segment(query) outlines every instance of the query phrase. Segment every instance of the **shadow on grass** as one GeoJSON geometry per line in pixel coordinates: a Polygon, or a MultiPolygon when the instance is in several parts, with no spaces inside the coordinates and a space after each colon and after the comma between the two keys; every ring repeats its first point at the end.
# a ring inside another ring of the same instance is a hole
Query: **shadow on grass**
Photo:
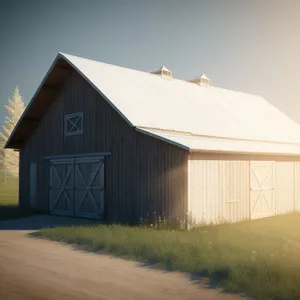
{"type": "MultiPolygon", "coordinates": [[[[217,290],[221,294],[228,294],[229,292],[222,288],[222,284],[225,284],[230,277],[230,268],[224,268],[214,271],[216,272],[210,273],[208,269],[203,268],[203,269],[197,272],[187,272],[188,279],[196,284],[202,284],[205,288],[217,290]]],[[[151,262],[139,262],[137,266],[152,269],[158,269],[162,270],[166,272],[176,272],[178,271],[166,266],[166,262],[158,262],[153,261],[151,262]]],[[[230,294],[234,294],[241,295],[241,293],[236,293],[230,292],[230,294]]]]}
{"type": "Polygon", "coordinates": [[[168,262],[163,260],[159,261],[145,261],[142,259],[129,257],[116,253],[105,251],[104,246],[96,245],[98,246],[92,246],[85,243],[79,244],[73,241],[69,241],[66,239],[56,239],[49,237],[45,237],[41,232],[37,231],[27,235],[33,238],[38,238],[55,241],[66,245],[70,247],[75,251],[79,251],[84,253],[88,252],[97,255],[102,255],[100,254],[109,255],[118,258],[125,259],[129,260],[137,264],[137,267],[140,267],[155,270],[159,270],[165,272],[178,272],[183,274],[187,274],[187,278],[191,281],[196,284],[201,284],[204,288],[213,289],[220,294],[224,294],[239,295],[245,299],[249,299],[243,294],[239,292],[230,292],[223,288],[226,284],[226,282],[230,277],[230,268],[223,268],[211,273],[205,268],[196,272],[180,272],[172,268],[168,267],[168,262]]]}
{"type": "Polygon", "coordinates": [[[191,281],[195,281],[197,282],[205,280],[207,284],[208,287],[213,289],[220,288],[220,286],[228,280],[230,275],[230,269],[228,268],[224,268],[214,271],[216,272],[211,273],[206,269],[204,269],[198,272],[194,272],[189,274],[189,278],[191,281]]]}
{"type": "Polygon", "coordinates": [[[100,224],[99,220],[85,219],[71,217],[61,216],[56,216],[45,214],[40,214],[36,213],[28,212],[28,214],[18,215],[18,219],[14,218],[10,218],[3,222],[0,222],[0,230],[39,230],[45,228],[52,228],[62,226],[91,226],[100,224]]]}
{"type": "Polygon", "coordinates": [[[26,217],[32,215],[33,213],[27,210],[22,209],[17,205],[13,205],[0,205],[0,221],[4,221],[12,219],[14,219],[22,217],[26,217]]]}

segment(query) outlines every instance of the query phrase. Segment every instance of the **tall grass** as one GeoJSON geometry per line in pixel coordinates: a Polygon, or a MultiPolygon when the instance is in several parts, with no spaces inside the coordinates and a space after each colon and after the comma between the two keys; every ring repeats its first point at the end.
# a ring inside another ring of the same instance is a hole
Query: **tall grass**
{"type": "Polygon", "coordinates": [[[154,264],[158,267],[191,273],[210,277],[213,283],[231,292],[243,292],[257,299],[300,299],[300,214],[292,214],[291,215],[281,216],[253,221],[247,221],[239,223],[205,227],[188,232],[178,231],[158,231],[147,228],[114,226],[74,227],[62,227],[51,229],[44,229],[39,233],[45,237],[51,239],[79,245],[93,251],[99,251],[154,264]]]}

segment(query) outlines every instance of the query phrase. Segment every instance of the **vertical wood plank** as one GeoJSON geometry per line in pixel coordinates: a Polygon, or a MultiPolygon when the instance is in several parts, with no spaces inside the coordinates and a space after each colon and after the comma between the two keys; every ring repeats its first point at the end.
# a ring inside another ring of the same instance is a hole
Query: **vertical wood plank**
{"type": "Polygon", "coordinates": [[[111,156],[105,158],[105,211],[107,221],[122,221],[127,222],[136,221],[141,216],[146,216],[147,211],[165,212],[166,216],[173,216],[184,215],[184,210],[187,200],[187,156],[185,151],[176,147],[137,132],[126,123],[100,95],[77,73],[74,71],[63,87],[38,127],[25,144],[20,153],[20,204],[27,206],[29,197],[28,185],[29,163],[37,163],[38,181],[37,200],[39,209],[45,212],[49,212],[49,164],[43,157],[67,154],[79,154],[93,152],[110,152],[111,156]],[[83,135],[74,136],[64,136],[64,115],[83,111],[84,121],[83,135]]]}

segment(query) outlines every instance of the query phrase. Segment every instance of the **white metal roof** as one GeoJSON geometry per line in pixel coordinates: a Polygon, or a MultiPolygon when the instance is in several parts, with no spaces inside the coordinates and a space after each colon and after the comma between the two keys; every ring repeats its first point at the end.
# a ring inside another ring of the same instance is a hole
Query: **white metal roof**
{"type": "MultiPolygon", "coordinates": [[[[150,134],[186,149],[197,150],[203,150],[268,153],[300,154],[300,126],[293,121],[261,97],[214,87],[205,87],[181,80],[170,78],[164,78],[153,74],[107,64],[66,54],[59,53],[54,63],[61,57],[74,67],[120,114],[129,124],[146,134],[150,134]],[[166,131],[173,131],[173,134],[166,134],[166,131]],[[263,142],[273,142],[268,144],[263,142]]],[[[28,106],[9,139],[10,141],[16,130],[22,123],[22,119],[29,107],[28,106]]],[[[34,102],[34,97],[29,105],[34,102]]]]}
{"type": "MultiPolygon", "coordinates": [[[[98,62],[66,54],[60,54],[94,85],[133,126],[170,130],[190,133],[197,135],[211,137],[221,137],[245,140],[278,142],[283,143],[293,143],[300,144],[300,126],[268,102],[262,97],[214,87],[204,87],[178,79],[163,78],[149,73],[139,71],[98,62]]],[[[191,144],[192,150],[195,144],[191,144]]]]}
{"type": "Polygon", "coordinates": [[[157,138],[173,144],[184,149],[188,150],[214,152],[235,152],[248,154],[252,153],[263,154],[294,155],[300,155],[300,144],[272,143],[274,142],[261,142],[246,140],[240,140],[221,138],[212,138],[190,135],[182,133],[172,132],[164,132],[159,130],[153,129],[141,128],[137,128],[137,130],[143,133],[157,138]]]}

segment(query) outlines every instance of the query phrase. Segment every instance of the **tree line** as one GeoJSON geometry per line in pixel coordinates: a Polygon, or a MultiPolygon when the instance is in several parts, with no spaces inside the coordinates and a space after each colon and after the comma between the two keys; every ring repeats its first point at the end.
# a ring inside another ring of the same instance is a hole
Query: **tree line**
{"type": "Polygon", "coordinates": [[[20,118],[24,111],[25,107],[24,102],[20,94],[18,87],[16,87],[11,96],[8,100],[8,104],[4,105],[4,110],[6,111],[6,115],[4,120],[4,124],[0,127],[0,172],[5,172],[5,174],[9,174],[15,177],[17,177],[19,173],[19,153],[13,149],[4,149],[4,147],[13,130],[20,118]]]}

